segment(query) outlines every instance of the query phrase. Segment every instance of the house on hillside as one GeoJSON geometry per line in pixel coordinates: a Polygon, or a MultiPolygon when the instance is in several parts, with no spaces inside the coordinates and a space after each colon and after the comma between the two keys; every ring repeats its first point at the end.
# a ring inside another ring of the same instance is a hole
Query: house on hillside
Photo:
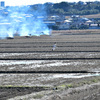
{"type": "MultiPolygon", "coordinates": [[[[48,16],[48,18],[44,19],[43,22],[45,24],[50,28],[53,29],[58,29],[64,26],[63,23],[64,25],[64,18],[61,17],[57,15],[58,16],[48,16]]],[[[64,29],[65,29],[65,28],[64,27],[64,29]]]]}
{"type": "Polygon", "coordinates": [[[56,24],[55,20],[43,20],[43,23],[49,27],[47,28],[53,29],[54,26],[56,26],[56,24]]]}
{"type": "Polygon", "coordinates": [[[84,23],[88,25],[93,24],[93,21],[89,20],[88,20],[84,23]]]}
{"type": "Polygon", "coordinates": [[[58,29],[63,30],[69,29],[70,28],[70,24],[66,22],[65,23],[61,23],[58,27],[58,29]]]}
{"type": "Polygon", "coordinates": [[[95,23],[93,21],[89,19],[84,17],[80,17],[79,15],[73,15],[67,20],[71,21],[70,26],[71,29],[81,29],[88,28],[89,25],[95,23]]]}
{"type": "Polygon", "coordinates": [[[89,27],[89,29],[100,29],[100,25],[98,24],[90,24],[89,27]]]}
{"type": "Polygon", "coordinates": [[[89,29],[87,28],[92,29],[99,29],[99,25],[95,24],[93,23],[95,23],[94,20],[89,19],[84,17],[80,17],[79,15],[73,15],[67,18],[66,17],[62,17],[57,15],[58,16],[49,16],[45,19],[43,21],[44,25],[45,24],[51,29],[63,30],[70,29],[89,29]]]}

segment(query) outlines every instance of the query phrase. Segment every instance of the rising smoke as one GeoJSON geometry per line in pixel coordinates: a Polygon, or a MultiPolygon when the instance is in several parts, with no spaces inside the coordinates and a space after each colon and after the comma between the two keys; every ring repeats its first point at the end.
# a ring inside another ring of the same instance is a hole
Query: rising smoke
{"type": "Polygon", "coordinates": [[[33,8],[30,6],[16,6],[6,7],[3,11],[3,12],[0,16],[0,38],[3,38],[1,39],[8,37],[14,37],[14,35],[25,36],[34,35],[38,36],[43,35],[50,35],[50,30],[47,25],[43,23],[43,20],[46,15],[45,8],[42,4],[41,6],[38,5],[37,4],[35,8],[33,8]],[[7,14],[4,14],[5,13],[7,14]]]}

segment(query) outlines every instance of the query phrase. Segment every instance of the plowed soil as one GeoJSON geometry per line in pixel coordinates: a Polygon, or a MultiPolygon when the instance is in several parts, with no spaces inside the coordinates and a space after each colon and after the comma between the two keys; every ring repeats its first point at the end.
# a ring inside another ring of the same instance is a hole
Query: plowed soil
{"type": "Polygon", "coordinates": [[[48,36],[43,36],[35,37],[37,36],[25,37],[21,37],[17,36],[12,39],[4,39],[0,40],[0,94],[0,100],[33,100],[37,99],[42,100],[99,100],[100,94],[100,84],[99,86],[100,78],[100,30],[68,30],[62,31],[52,31],[52,35],[48,36]],[[56,47],[55,51],[52,51],[52,48],[55,42],[57,43],[57,47],[56,47]]]}

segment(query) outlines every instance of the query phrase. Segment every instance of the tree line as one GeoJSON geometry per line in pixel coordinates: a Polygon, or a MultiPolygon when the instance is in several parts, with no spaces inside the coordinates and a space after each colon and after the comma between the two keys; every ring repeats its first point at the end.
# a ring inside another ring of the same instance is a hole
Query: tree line
{"type": "Polygon", "coordinates": [[[50,3],[49,1],[49,3],[39,4],[31,5],[30,8],[31,6],[31,11],[36,12],[40,12],[40,14],[43,15],[44,13],[41,13],[42,12],[43,12],[43,11],[47,13],[45,14],[51,15],[56,15],[54,14],[59,15],[71,15],[75,14],[76,16],[76,14],[81,15],[85,15],[96,14],[100,13],[100,2],[99,1],[91,2],[87,2],[85,3],[80,1],[76,3],[76,2],[71,3],[67,2],[54,3],[50,3]]]}

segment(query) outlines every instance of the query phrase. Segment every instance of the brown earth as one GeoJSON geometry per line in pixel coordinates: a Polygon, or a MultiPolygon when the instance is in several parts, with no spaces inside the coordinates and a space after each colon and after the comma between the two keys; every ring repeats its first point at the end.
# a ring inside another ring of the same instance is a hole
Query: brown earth
{"type": "Polygon", "coordinates": [[[6,39],[0,40],[0,87],[1,85],[0,92],[0,100],[8,100],[6,99],[15,100],[32,100],[36,99],[45,100],[99,100],[100,94],[100,85],[98,85],[100,81],[100,66],[99,68],[100,62],[100,30],[67,30],[63,31],[62,30],[58,31],[53,31],[51,36],[42,36],[38,37],[34,36],[30,37],[14,37],[14,39],[6,39]],[[55,51],[52,51],[52,48],[55,41],[57,43],[57,47],[55,51]],[[85,71],[88,73],[82,73],[79,71],[85,71]],[[29,73],[33,71],[38,72],[36,73],[29,73]],[[43,71],[40,74],[39,71],[43,71]],[[60,72],[66,72],[64,73],[58,73],[60,72]],[[51,72],[51,73],[47,73],[48,71],[51,72]],[[74,72],[72,73],[67,73],[69,72],[74,72]],[[27,95],[25,96],[20,96],[22,95],[27,95]],[[53,72],[58,72],[56,73],[52,73],[53,72]],[[10,73],[6,72],[10,71],[10,73]],[[20,73],[16,72],[20,71],[20,73]],[[46,91],[43,90],[46,89],[46,91]],[[15,97],[18,96],[20,97],[15,97]]]}

